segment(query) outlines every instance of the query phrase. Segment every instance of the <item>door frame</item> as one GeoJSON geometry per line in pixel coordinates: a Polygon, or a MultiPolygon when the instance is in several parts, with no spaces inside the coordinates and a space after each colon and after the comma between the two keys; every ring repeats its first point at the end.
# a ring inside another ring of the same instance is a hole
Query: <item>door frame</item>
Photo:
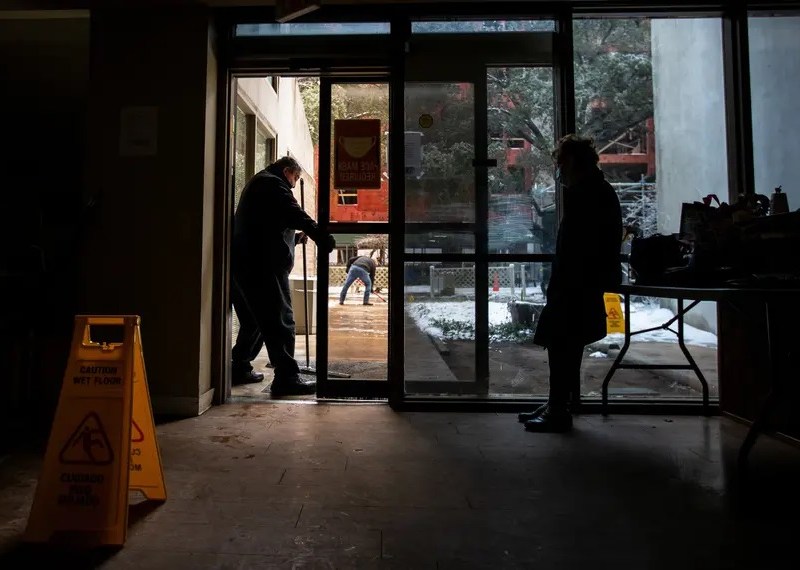
{"type": "MultiPolygon", "coordinates": [[[[392,117],[392,84],[388,70],[385,74],[330,76],[320,78],[319,145],[317,192],[317,216],[320,226],[332,233],[380,233],[389,235],[389,251],[393,241],[403,238],[392,233],[391,208],[387,206],[388,221],[384,222],[331,222],[330,199],[333,167],[331,163],[332,145],[332,89],[334,84],[386,84],[389,91],[389,116],[392,117]]],[[[328,329],[329,261],[327,255],[317,254],[317,296],[323,296],[317,303],[317,342],[316,347],[317,397],[323,399],[349,398],[372,399],[387,399],[390,390],[389,385],[392,374],[392,310],[389,304],[387,334],[387,375],[385,380],[362,380],[330,378],[328,362],[329,352],[329,338],[328,329]]],[[[394,158],[392,140],[390,132],[387,167],[391,165],[394,158]]],[[[389,299],[392,295],[394,274],[389,264],[389,299]]],[[[391,202],[394,187],[390,178],[389,197],[391,202]]]]}
{"type": "MultiPolygon", "coordinates": [[[[222,333],[219,353],[223,360],[217,366],[222,372],[214,398],[214,404],[224,403],[230,396],[231,314],[228,285],[230,272],[229,249],[234,196],[229,190],[231,163],[231,131],[228,118],[236,103],[231,89],[235,77],[272,75],[287,76],[318,76],[332,81],[356,78],[363,83],[389,81],[390,124],[404,124],[404,93],[407,69],[406,48],[412,37],[410,14],[401,13],[390,16],[391,34],[375,38],[328,37],[318,38],[226,38],[221,52],[217,84],[220,95],[218,100],[217,157],[217,186],[223,190],[216,197],[217,221],[215,230],[221,262],[215,275],[222,301],[215,328],[222,333]]],[[[327,376],[327,314],[322,316],[318,302],[317,326],[326,335],[322,355],[318,345],[317,360],[318,377],[325,376],[317,395],[321,398],[389,398],[389,404],[396,409],[430,399],[407,393],[405,380],[404,295],[396,294],[389,298],[388,382],[379,381],[380,386],[372,386],[365,381],[336,382],[331,390],[325,387],[327,376]]],[[[403,129],[391,129],[389,140],[389,177],[393,182],[390,196],[388,224],[377,222],[374,233],[387,233],[390,237],[389,252],[389,276],[395,281],[394,288],[403,287],[402,278],[405,261],[414,261],[413,256],[405,254],[405,169],[402,154],[393,153],[391,149],[402,149],[405,141],[403,129]]],[[[570,80],[572,69],[571,14],[563,10],[556,19],[558,32],[537,32],[552,35],[554,48],[549,63],[554,69],[556,128],[558,137],[574,129],[574,84],[570,80]]],[[[485,98],[485,68],[491,65],[533,65],[529,59],[513,58],[507,53],[505,58],[492,57],[490,61],[483,61],[471,80],[478,90],[482,84],[485,98]]],[[[323,104],[321,88],[320,113],[320,135],[330,127],[330,100],[323,104]]],[[[488,304],[481,303],[487,325],[481,335],[485,349],[481,366],[488,371],[488,304]]],[[[475,133],[487,141],[486,114],[476,113],[475,133]]],[[[329,202],[320,200],[317,217],[329,216],[329,202]]],[[[486,201],[481,211],[488,212],[488,194],[476,187],[476,198],[486,201]]],[[[318,287],[328,286],[328,271],[318,271],[318,287]]],[[[455,35],[439,34],[438,43],[445,46],[455,35]]],[[[499,39],[490,53],[497,54],[508,39],[499,39]]],[[[475,36],[480,40],[491,42],[490,35],[475,36]]],[[[371,231],[367,224],[359,224],[359,231],[371,231]]],[[[488,293],[488,273],[481,278],[488,293]]],[[[451,52],[451,56],[463,59],[463,52],[451,52]]],[[[321,153],[319,171],[323,161],[331,161],[321,153]]],[[[494,259],[484,251],[486,263],[494,259]]],[[[330,180],[324,182],[328,195],[330,180]]],[[[323,188],[319,186],[317,196],[323,195],[323,188]]],[[[474,403],[481,402],[478,397],[469,399],[474,403]]]]}
{"type": "MultiPolygon", "coordinates": [[[[215,265],[214,279],[218,288],[215,295],[219,300],[219,309],[215,311],[214,330],[219,332],[214,365],[220,372],[213,398],[213,405],[224,404],[231,396],[232,309],[230,303],[230,251],[234,196],[231,182],[233,163],[231,156],[233,149],[231,114],[235,112],[235,79],[243,77],[279,76],[328,78],[354,76],[373,81],[387,81],[394,59],[390,51],[397,48],[390,35],[373,36],[275,37],[259,37],[239,38],[234,35],[235,23],[244,21],[234,17],[222,17],[217,19],[221,34],[216,91],[220,94],[217,103],[216,185],[219,190],[215,198],[215,252],[220,260],[215,265]]],[[[318,391],[317,397],[385,398],[389,390],[388,386],[374,391],[365,391],[368,386],[357,383],[340,386],[337,393],[323,395],[318,391]]],[[[322,127],[325,113],[330,120],[330,108],[326,110],[321,100],[320,121],[322,127]]],[[[316,325],[327,334],[327,314],[316,325]]],[[[327,203],[319,203],[318,208],[330,209],[327,203]]],[[[253,21],[263,21],[262,15],[253,21]]],[[[328,276],[325,272],[324,277],[327,286],[328,276]]]]}

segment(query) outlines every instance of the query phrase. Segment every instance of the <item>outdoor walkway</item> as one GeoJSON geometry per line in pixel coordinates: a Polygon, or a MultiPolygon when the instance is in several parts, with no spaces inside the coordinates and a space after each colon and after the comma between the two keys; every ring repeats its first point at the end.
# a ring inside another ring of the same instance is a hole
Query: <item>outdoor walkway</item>
{"type": "Polygon", "coordinates": [[[133,506],[127,544],[117,554],[86,556],[20,550],[20,535],[25,526],[41,462],[41,450],[22,447],[0,459],[0,569],[20,570],[43,565],[63,569],[231,570],[262,569],[598,569],[764,569],[796,567],[800,500],[800,450],[771,439],[760,439],[751,457],[751,479],[739,479],[732,460],[745,431],[743,426],[722,418],[649,416],[580,416],[571,435],[525,433],[513,414],[395,413],[386,405],[262,403],[224,405],[195,418],[158,425],[169,500],[159,507],[133,506]]]}
{"type": "MultiPolygon", "coordinates": [[[[375,306],[366,307],[355,300],[350,300],[342,307],[331,297],[330,324],[330,371],[351,374],[352,379],[387,379],[388,319],[387,305],[376,298],[375,306]]],[[[474,341],[447,341],[436,343],[415,325],[408,313],[404,313],[405,338],[404,353],[405,378],[412,381],[471,382],[474,378],[474,341]],[[447,354],[442,354],[439,349],[446,349],[447,354]]],[[[548,392],[549,376],[546,351],[529,343],[495,342],[490,347],[490,394],[544,396],[548,392]]],[[[665,370],[619,370],[608,388],[611,399],[630,397],[639,398],[701,398],[701,387],[694,372],[665,370]]],[[[582,392],[585,397],[599,398],[601,384],[619,350],[600,342],[586,348],[582,369],[582,392]]],[[[676,342],[633,342],[626,358],[626,363],[686,363],[676,342]]],[[[709,384],[711,397],[717,397],[717,349],[712,347],[688,346],[709,384]]],[[[263,383],[234,387],[232,395],[261,399],[270,399],[263,391],[272,380],[272,371],[268,366],[267,350],[263,349],[254,363],[256,370],[265,374],[263,383]]],[[[296,359],[303,367],[306,363],[305,336],[298,333],[296,345],[296,359]]],[[[309,363],[312,368],[316,365],[316,333],[309,337],[309,363]]]]}

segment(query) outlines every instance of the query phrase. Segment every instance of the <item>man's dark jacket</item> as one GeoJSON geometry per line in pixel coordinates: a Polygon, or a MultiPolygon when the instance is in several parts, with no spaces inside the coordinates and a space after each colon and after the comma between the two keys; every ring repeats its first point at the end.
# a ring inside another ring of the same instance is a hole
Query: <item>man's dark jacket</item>
{"type": "Polygon", "coordinates": [[[547,302],[536,329],[534,342],[542,347],[561,342],[586,345],[606,336],[606,316],[603,294],[621,283],[620,251],[622,236],[621,208],[617,195],[600,170],[596,170],[582,182],[564,190],[564,214],[559,227],[554,261],[547,291],[547,302]]]}
{"type": "Polygon", "coordinates": [[[232,252],[232,262],[234,271],[260,268],[278,272],[288,272],[293,268],[296,230],[302,231],[316,242],[322,237],[317,223],[302,209],[293,195],[291,187],[281,172],[265,169],[257,174],[248,182],[243,191],[234,218],[232,252]]]}
{"type": "Polygon", "coordinates": [[[376,262],[370,257],[366,256],[354,256],[347,261],[346,272],[349,272],[352,265],[354,265],[363,269],[369,273],[373,286],[375,285],[376,262]]]}

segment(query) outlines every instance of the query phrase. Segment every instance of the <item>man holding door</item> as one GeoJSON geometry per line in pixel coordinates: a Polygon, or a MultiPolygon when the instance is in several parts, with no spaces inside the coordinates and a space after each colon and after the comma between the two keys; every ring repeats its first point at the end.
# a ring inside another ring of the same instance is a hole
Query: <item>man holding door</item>
{"type": "Polygon", "coordinates": [[[335,249],[335,239],[320,227],[299,205],[292,192],[302,173],[299,162],[286,155],[254,176],[245,187],[235,213],[233,226],[231,298],[240,322],[240,328],[232,354],[233,383],[259,382],[258,374],[253,371],[251,362],[259,352],[263,341],[266,346],[275,375],[269,390],[273,396],[312,394],[316,392],[316,383],[303,381],[300,377],[299,366],[294,358],[295,342],[295,325],[289,280],[289,274],[294,264],[294,247],[308,236],[327,254],[335,249]]]}

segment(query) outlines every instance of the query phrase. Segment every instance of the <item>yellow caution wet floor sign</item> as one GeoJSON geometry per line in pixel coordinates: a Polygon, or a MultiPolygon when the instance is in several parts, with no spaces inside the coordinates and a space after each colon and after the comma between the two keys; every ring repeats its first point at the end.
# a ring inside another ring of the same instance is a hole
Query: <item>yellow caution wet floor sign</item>
{"type": "Polygon", "coordinates": [[[164,501],[167,497],[146,377],[138,316],[77,316],[75,322],[71,351],[25,535],[27,542],[67,542],[75,546],[123,545],[126,540],[129,490],[141,491],[148,500],[164,501]],[[96,342],[91,333],[92,327],[121,327],[120,342],[96,342]]]}
{"type": "Polygon", "coordinates": [[[624,317],[622,311],[620,299],[619,295],[615,293],[604,293],[604,300],[607,319],[607,334],[618,333],[625,333],[625,328],[624,317]]]}
{"type": "Polygon", "coordinates": [[[163,501],[167,498],[159,449],[155,433],[155,429],[144,362],[140,332],[138,324],[135,330],[135,347],[133,383],[133,415],[131,425],[129,472],[130,474],[129,489],[141,492],[148,500],[163,501]]]}

